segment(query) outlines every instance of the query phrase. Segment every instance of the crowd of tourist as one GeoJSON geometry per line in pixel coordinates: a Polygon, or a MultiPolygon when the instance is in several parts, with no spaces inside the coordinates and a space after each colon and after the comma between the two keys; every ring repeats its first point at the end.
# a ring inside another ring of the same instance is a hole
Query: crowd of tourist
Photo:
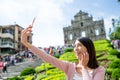
{"type": "Polygon", "coordinates": [[[47,48],[47,47],[43,49],[46,51],[47,54],[53,55],[51,56],[58,55],[62,55],[60,54],[64,53],[64,47],[62,47],[58,46],[57,48],[55,47],[50,46],[50,47],[47,48]]]}
{"type": "Polygon", "coordinates": [[[8,72],[10,71],[7,71],[7,68],[10,66],[15,66],[16,63],[22,62],[27,58],[32,58],[33,56],[33,54],[29,51],[20,51],[18,52],[13,54],[9,54],[1,56],[0,57],[0,73],[4,72],[2,73],[8,72]]]}
{"type": "MultiPolygon", "coordinates": [[[[7,54],[3,56],[0,55],[0,73],[7,73],[10,71],[7,71],[7,68],[10,66],[15,66],[16,63],[19,63],[25,61],[25,59],[34,60],[35,56],[36,55],[32,55],[34,54],[30,51],[29,50],[25,51],[17,51],[16,53],[12,54],[7,54]]],[[[46,53],[52,55],[50,56],[60,55],[64,53],[64,49],[67,47],[63,46],[61,47],[59,46],[57,47],[51,46],[50,47],[46,48],[48,47],[45,48],[41,48],[46,51],[46,53]]],[[[42,47],[38,47],[40,48],[42,47]]]]}

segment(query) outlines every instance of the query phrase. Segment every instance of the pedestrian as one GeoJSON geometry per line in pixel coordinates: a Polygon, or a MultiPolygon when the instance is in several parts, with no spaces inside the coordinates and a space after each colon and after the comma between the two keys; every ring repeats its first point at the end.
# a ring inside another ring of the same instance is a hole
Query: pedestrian
{"type": "Polygon", "coordinates": [[[8,65],[7,61],[6,60],[3,64],[3,70],[4,74],[5,72],[8,73],[7,69],[8,65]]]}
{"type": "Polygon", "coordinates": [[[4,63],[3,62],[1,57],[0,60],[0,78],[2,73],[4,63]]]}
{"type": "Polygon", "coordinates": [[[71,62],[63,61],[56,58],[50,55],[46,54],[46,52],[45,51],[40,49],[36,47],[30,43],[29,43],[27,39],[30,34],[31,34],[32,28],[34,26],[30,25],[22,31],[21,37],[21,41],[28,49],[32,51],[32,53],[36,55],[40,58],[46,62],[47,62],[58,68],[63,71],[66,75],[66,79],[69,80],[104,80],[105,70],[106,69],[102,66],[98,65],[97,59],[96,58],[96,54],[94,45],[91,39],[90,39],[86,37],[76,39],[74,46],[74,50],[75,54],[78,59],[78,61],[73,63],[71,62]]]}
{"type": "Polygon", "coordinates": [[[49,54],[53,56],[54,56],[54,52],[52,47],[50,47],[49,54]]]}

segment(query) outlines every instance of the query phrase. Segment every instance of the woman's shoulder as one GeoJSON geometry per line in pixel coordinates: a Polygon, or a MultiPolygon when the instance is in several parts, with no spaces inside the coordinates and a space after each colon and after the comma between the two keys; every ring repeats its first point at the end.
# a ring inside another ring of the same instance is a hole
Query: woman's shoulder
{"type": "Polygon", "coordinates": [[[104,66],[99,66],[98,69],[101,70],[105,70],[104,66]]]}
{"type": "Polygon", "coordinates": [[[100,66],[94,70],[94,73],[101,72],[105,73],[103,72],[105,72],[105,68],[102,66],[100,66]]]}

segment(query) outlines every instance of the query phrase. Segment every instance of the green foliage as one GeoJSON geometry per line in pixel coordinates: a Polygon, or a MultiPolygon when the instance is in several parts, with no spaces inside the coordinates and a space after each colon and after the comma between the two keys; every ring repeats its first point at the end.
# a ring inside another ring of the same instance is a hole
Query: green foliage
{"type": "Polygon", "coordinates": [[[66,79],[65,75],[60,76],[62,75],[55,77],[52,79],[49,80],[66,80],[66,79]]]}
{"type": "Polygon", "coordinates": [[[45,78],[46,77],[48,76],[45,74],[40,74],[42,73],[38,74],[37,75],[37,76],[35,80],[41,80],[45,78]]]}
{"type": "Polygon", "coordinates": [[[61,55],[55,54],[54,57],[59,58],[60,56],[61,55]]]}
{"type": "Polygon", "coordinates": [[[64,51],[64,53],[69,52],[73,52],[73,48],[66,48],[64,51]]]}
{"type": "Polygon", "coordinates": [[[112,44],[108,44],[108,47],[113,47],[113,45],[112,44]]]}
{"type": "Polygon", "coordinates": [[[56,68],[54,66],[48,63],[42,63],[41,66],[37,66],[35,69],[36,72],[41,72],[51,69],[56,68]]]}
{"type": "Polygon", "coordinates": [[[23,80],[33,80],[34,78],[34,76],[30,76],[32,75],[28,76],[23,80]]]}
{"type": "Polygon", "coordinates": [[[114,60],[118,60],[117,56],[111,55],[107,55],[97,58],[98,61],[108,60],[113,61],[114,60]]]}
{"type": "Polygon", "coordinates": [[[111,61],[116,60],[118,60],[117,56],[115,55],[107,55],[107,60],[111,61]]]}
{"type": "Polygon", "coordinates": [[[120,52],[118,52],[117,57],[120,58],[120,52]]]}
{"type": "Polygon", "coordinates": [[[74,52],[66,52],[68,53],[63,53],[65,54],[61,55],[59,59],[62,60],[73,62],[77,61],[78,59],[76,57],[74,52]]]}
{"type": "Polygon", "coordinates": [[[107,68],[106,71],[107,74],[111,75],[113,70],[115,70],[111,68],[107,68]]]}
{"type": "Polygon", "coordinates": [[[110,44],[111,43],[107,40],[97,40],[99,41],[94,41],[94,45],[95,45],[96,52],[100,52],[103,51],[101,52],[105,51],[105,52],[111,49],[113,47],[108,47],[110,44]]]}
{"type": "Polygon", "coordinates": [[[116,27],[116,31],[118,35],[119,38],[117,39],[120,39],[120,34],[119,36],[120,32],[120,27],[116,27]]]}
{"type": "Polygon", "coordinates": [[[98,62],[99,61],[107,60],[107,56],[104,56],[97,58],[98,62]]]}
{"type": "Polygon", "coordinates": [[[116,39],[120,39],[120,27],[116,27],[116,31],[111,33],[110,38],[112,40],[116,39]]]}
{"type": "Polygon", "coordinates": [[[14,76],[16,77],[9,78],[6,80],[24,80],[20,78],[21,77],[14,76]]]}
{"type": "Polygon", "coordinates": [[[116,33],[114,32],[112,32],[109,37],[110,37],[111,41],[112,40],[116,39],[116,33]]]}
{"type": "Polygon", "coordinates": [[[110,55],[116,55],[119,59],[120,57],[120,52],[119,52],[115,49],[111,49],[109,52],[110,55]]]}
{"type": "Polygon", "coordinates": [[[101,62],[100,65],[104,66],[106,63],[105,62],[101,62]]]}
{"type": "Polygon", "coordinates": [[[36,73],[35,69],[33,68],[28,68],[30,67],[27,68],[22,71],[21,70],[20,76],[24,76],[36,73]]]}
{"type": "Polygon", "coordinates": [[[63,73],[60,74],[52,75],[45,78],[42,80],[60,80],[61,76],[62,78],[66,75],[63,73]]]}
{"type": "Polygon", "coordinates": [[[116,60],[115,60],[110,63],[109,68],[115,68],[113,69],[117,68],[120,68],[120,59],[116,60]]]}
{"type": "Polygon", "coordinates": [[[110,55],[117,55],[118,53],[119,52],[115,49],[111,49],[109,52],[110,55]]]}
{"type": "Polygon", "coordinates": [[[64,73],[62,71],[57,68],[53,69],[51,69],[46,71],[47,76],[48,75],[52,75],[64,73]]]}
{"type": "Polygon", "coordinates": [[[97,52],[96,55],[97,58],[101,57],[105,54],[101,52],[97,52]]]}
{"type": "Polygon", "coordinates": [[[114,69],[112,73],[111,77],[117,80],[120,78],[120,68],[116,68],[118,69],[114,69]]]}

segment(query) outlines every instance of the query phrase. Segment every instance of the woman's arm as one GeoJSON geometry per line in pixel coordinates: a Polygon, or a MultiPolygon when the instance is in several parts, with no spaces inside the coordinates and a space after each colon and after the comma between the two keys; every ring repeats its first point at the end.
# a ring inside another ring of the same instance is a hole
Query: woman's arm
{"type": "Polygon", "coordinates": [[[34,46],[30,46],[32,47],[28,49],[30,50],[41,59],[44,60],[44,61],[49,63],[56,67],[65,72],[67,72],[67,66],[70,64],[68,62],[62,61],[56,58],[55,57],[48,54],[43,50],[40,49],[34,46]]]}
{"type": "Polygon", "coordinates": [[[27,41],[27,37],[30,35],[31,35],[32,30],[32,26],[31,25],[27,27],[27,28],[22,31],[21,37],[21,41],[23,44],[24,45],[30,50],[37,56],[46,62],[47,62],[60,69],[65,72],[67,72],[67,66],[70,64],[68,62],[64,62],[50,55],[49,55],[44,51],[34,46],[27,41]]]}

